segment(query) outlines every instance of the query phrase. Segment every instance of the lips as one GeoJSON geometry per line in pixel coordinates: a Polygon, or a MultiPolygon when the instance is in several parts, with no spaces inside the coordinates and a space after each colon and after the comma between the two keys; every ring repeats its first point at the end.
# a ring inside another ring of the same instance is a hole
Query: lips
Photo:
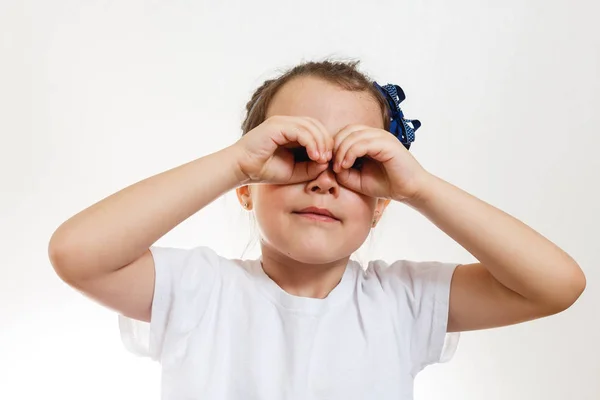
{"type": "Polygon", "coordinates": [[[328,210],[323,208],[312,207],[308,207],[301,210],[295,212],[295,213],[302,214],[313,214],[320,215],[339,220],[333,213],[328,210]]]}

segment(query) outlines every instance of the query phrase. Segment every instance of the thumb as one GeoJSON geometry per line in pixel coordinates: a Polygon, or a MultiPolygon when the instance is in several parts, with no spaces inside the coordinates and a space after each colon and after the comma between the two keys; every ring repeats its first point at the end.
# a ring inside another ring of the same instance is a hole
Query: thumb
{"type": "Polygon", "coordinates": [[[348,169],[343,169],[338,173],[336,175],[338,182],[342,185],[351,190],[359,192],[361,187],[361,172],[350,168],[348,169]]]}
{"type": "Polygon", "coordinates": [[[295,183],[307,181],[314,179],[322,172],[328,168],[328,163],[318,163],[312,160],[304,162],[295,163],[289,183],[295,183]]]}

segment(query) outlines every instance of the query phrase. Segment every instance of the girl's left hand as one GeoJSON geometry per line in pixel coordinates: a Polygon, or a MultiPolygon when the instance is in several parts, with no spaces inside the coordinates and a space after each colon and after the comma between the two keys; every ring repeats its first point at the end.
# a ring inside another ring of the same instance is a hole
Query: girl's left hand
{"type": "Polygon", "coordinates": [[[338,182],[349,189],[371,197],[391,199],[398,201],[410,200],[418,197],[429,174],[416,160],[397,138],[388,131],[363,125],[348,125],[336,134],[333,153],[334,171],[336,173],[338,182]],[[351,168],[358,157],[363,157],[363,166],[359,169],[351,168]]]}

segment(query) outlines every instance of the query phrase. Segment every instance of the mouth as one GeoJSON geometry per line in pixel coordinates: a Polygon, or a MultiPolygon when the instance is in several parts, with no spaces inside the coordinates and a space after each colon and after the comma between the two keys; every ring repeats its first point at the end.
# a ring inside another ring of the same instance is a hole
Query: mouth
{"type": "Polygon", "coordinates": [[[295,211],[294,213],[308,219],[319,221],[328,222],[335,222],[340,220],[331,212],[329,210],[315,207],[308,207],[299,211],[295,211]]]}

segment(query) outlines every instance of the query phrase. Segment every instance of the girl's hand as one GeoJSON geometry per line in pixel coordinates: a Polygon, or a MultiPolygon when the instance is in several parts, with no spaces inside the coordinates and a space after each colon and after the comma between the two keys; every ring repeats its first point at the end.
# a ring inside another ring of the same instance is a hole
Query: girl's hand
{"type": "Polygon", "coordinates": [[[336,134],[334,146],[334,171],[337,175],[338,182],[351,190],[373,197],[391,199],[398,201],[412,200],[418,197],[426,179],[429,174],[416,160],[396,137],[389,132],[385,130],[362,125],[349,125],[336,134]],[[353,168],[353,164],[361,157],[362,164],[361,168],[353,168]]]}
{"type": "Polygon", "coordinates": [[[256,183],[291,184],[306,181],[316,178],[321,172],[328,168],[329,162],[332,156],[333,138],[327,132],[325,127],[316,119],[308,117],[272,116],[246,134],[232,146],[239,150],[238,166],[244,180],[243,184],[256,183]],[[298,154],[305,154],[299,158],[298,154]]]}

